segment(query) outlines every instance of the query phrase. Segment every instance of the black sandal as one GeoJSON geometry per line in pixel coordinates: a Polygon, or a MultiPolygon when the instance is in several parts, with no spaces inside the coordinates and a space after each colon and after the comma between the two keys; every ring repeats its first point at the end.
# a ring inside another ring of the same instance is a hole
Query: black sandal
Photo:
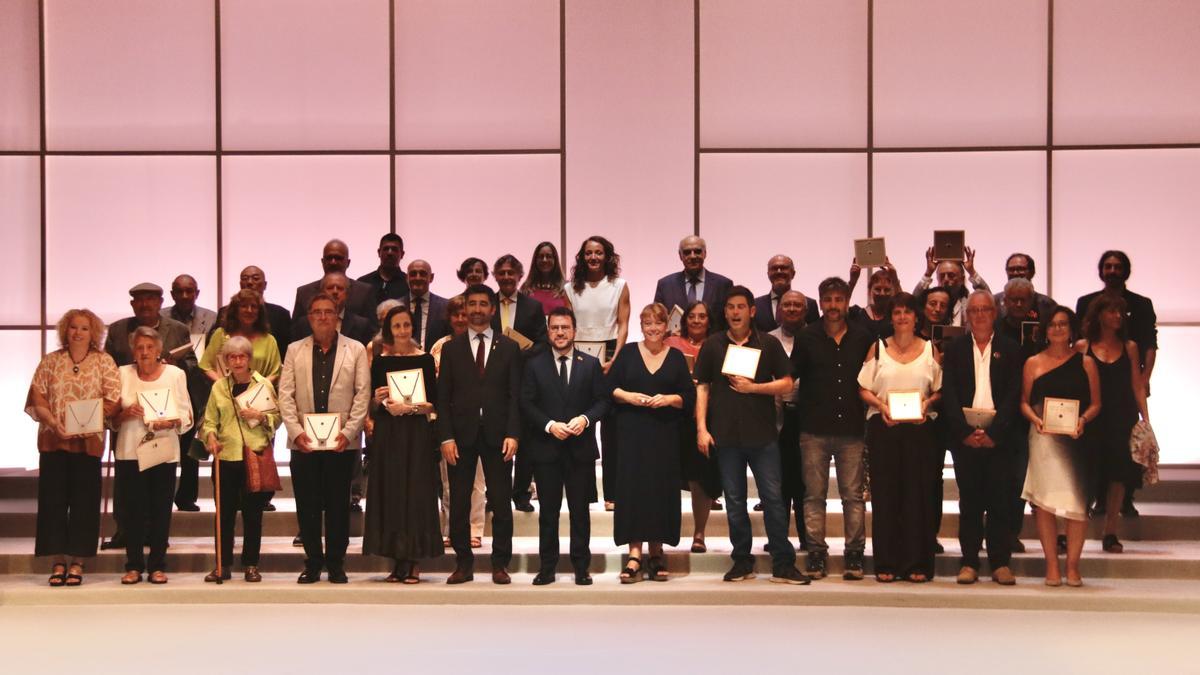
{"type": "Polygon", "coordinates": [[[693,553],[706,553],[707,549],[703,535],[694,536],[690,551],[693,553]]]}
{"type": "Polygon", "coordinates": [[[66,577],[67,565],[64,563],[56,563],[52,565],[52,573],[47,580],[50,587],[60,587],[66,584],[66,577]]]}
{"type": "Polygon", "coordinates": [[[82,563],[72,563],[69,567],[68,571],[72,568],[78,568],[79,572],[77,573],[68,573],[65,578],[65,586],[72,587],[76,587],[81,586],[83,579],[82,573],[84,570],[82,563]]]}
{"type": "Polygon", "coordinates": [[[1102,551],[1109,553],[1123,553],[1123,544],[1120,542],[1115,534],[1111,534],[1103,536],[1102,547],[1102,551]]]}
{"type": "Polygon", "coordinates": [[[419,569],[417,563],[411,563],[406,574],[402,580],[402,583],[408,585],[420,584],[419,569]]]}
{"type": "Polygon", "coordinates": [[[408,573],[407,563],[398,562],[395,566],[393,570],[388,576],[384,578],[384,581],[388,583],[401,583],[406,577],[408,573]]]}
{"type": "Polygon", "coordinates": [[[637,557],[628,557],[626,565],[620,573],[619,579],[621,584],[630,584],[642,581],[641,559],[637,557]],[[637,563],[638,566],[635,570],[632,566],[633,563],[637,563]]]}
{"type": "Polygon", "coordinates": [[[669,580],[667,569],[663,563],[661,556],[651,556],[648,562],[647,568],[648,580],[658,582],[665,582],[669,580]]]}

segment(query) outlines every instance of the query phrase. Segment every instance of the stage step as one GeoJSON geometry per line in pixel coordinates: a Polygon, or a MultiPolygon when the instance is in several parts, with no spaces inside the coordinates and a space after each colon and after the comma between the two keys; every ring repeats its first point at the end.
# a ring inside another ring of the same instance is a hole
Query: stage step
{"type": "MultiPolygon", "coordinates": [[[[1173,541],[1130,543],[1123,554],[1104,554],[1097,541],[1088,541],[1081,562],[1081,574],[1087,578],[1200,580],[1200,543],[1173,541]]],[[[666,565],[672,574],[709,575],[718,578],[731,567],[730,544],[726,538],[709,537],[707,554],[689,553],[690,540],[682,540],[679,547],[665,547],[666,565]]],[[[178,537],[173,539],[167,562],[171,575],[202,575],[215,567],[212,538],[178,537]]],[[[48,561],[32,556],[33,539],[13,538],[0,541],[0,576],[48,573],[48,561]]],[[[290,538],[265,538],[259,564],[262,573],[300,573],[305,557],[302,548],[292,547],[290,538]]],[[[625,547],[616,547],[610,539],[593,538],[590,571],[594,574],[616,574],[624,565],[625,547]]],[[[391,561],[379,557],[361,555],[361,538],[352,537],[345,566],[349,574],[359,576],[382,575],[390,571],[391,561]]],[[[538,539],[530,537],[516,537],[510,572],[534,574],[539,568],[538,539]]],[[[1025,539],[1026,553],[1013,555],[1011,566],[1015,574],[1022,577],[1043,577],[1046,568],[1036,539],[1025,539]]],[[[103,551],[88,564],[88,572],[101,575],[118,574],[124,572],[125,551],[103,551]]],[[[954,578],[959,569],[960,550],[955,540],[942,539],[947,553],[937,556],[935,572],[940,577],[954,578]]],[[[447,548],[445,556],[422,562],[422,569],[434,575],[445,575],[454,570],[454,552],[447,548]]],[[[829,575],[839,578],[844,568],[843,539],[832,539],[828,565],[829,575]]],[[[490,539],[484,539],[484,547],[475,550],[475,573],[485,575],[490,572],[490,539]]],[[[771,557],[761,549],[765,541],[756,537],[754,549],[758,574],[771,575],[771,557]]],[[[562,555],[558,569],[563,574],[571,573],[567,538],[560,541],[562,555]]],[[[866,558],[866,570],[873,571],[869,545],[866,558]]],[[[983,553],[982,579],[990,573],[983,553]]],[[[803,568],[805,553],[798,552],[798,567],[803,568]]],[[[233,570],[243,569],[238,560],[233,560],[233,570]]],[[[240,538],[235,544],[235,558],[240,550],[240,538]]]]}
{"type": "MultiPolygon", "coordinates": [[[[1141,517],[1119,519],[1118,536],[1123,540],[1200,540],[1200,503],[1142,503],[1138,505],[1141,517]]],[[[36,499],[0,499],[0,540],[15,537],[33,537],[36,530],[36,499]]],[[[201,500],[202,511],[188,513],[175,511],[172,516],[171,534],[184,537],[206,536],[212,532],[214,506],[212,500],[201,500]]],[[[294,499],[275,499],[278,511],[264,513],[263,536],[291,536],[298,532],[294,499]]],[[[600,504],[592,504],[591,517],[593,537],[610,537],[613,532],[613,513],[604,511],[600,504]]],[[[958,502],[943,501],[944,514],[938,536],[954,538],[958,535],[958,502]]],[[[538,533],[538,513],[514,512],[514,536],[536,537],[538,533]]],[[[831,536],[843,534],[843,520],[840,501],[827,500],[826,533],[831,536]]],[[[714,536],[728,536],[728,523],[726,511],[713,511],[705,531],[714,536]]],[[[689,536],[694,530],[694,521],[688,500],[684,499],[681,508],[681,536],[689,536]]],[[[765,536],[762,513],[751,511],[749,516],[755,536],[765,536]]],[[[1036,525],[1027,513],[1022,531],[1022,537],[1036,538],[1036,525]]],[[[351,514],[351,535],[361,536],[363,514],[351,514]]],[[[562,535],[569,533],[569,517],[564,507],[559,518],[559,530],[562,535]]],[[[1104,523],[1094,517],[1089,524],[1089,537],[1098,537],[1104,523]]],[[[110,512],[102,519],[102,530],[106,535],[114,530],[113,519],[110,512]]],[[[871,508],[868,502],[866,519],[868,536],[871,530],[871,508]]],[[[490,516],[485,519],[485,534],[491,531],[490,516]]],[[[795,535],[794,516],[789,530],[795,535]]]]}

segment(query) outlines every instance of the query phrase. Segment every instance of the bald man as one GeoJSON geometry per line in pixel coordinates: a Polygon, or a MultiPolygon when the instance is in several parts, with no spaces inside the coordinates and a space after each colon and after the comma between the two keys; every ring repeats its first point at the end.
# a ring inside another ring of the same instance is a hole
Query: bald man
{"type": "MultiPolygon", "coordinates": [[[[375,328],[362,317],[351,312],[348,305],[349,290],[353,282],[344,273],[335,271],[326,273],[318,283],[320,291],[332,299],[338,313],[335,326],[338,333],[366,345],[374,338],[375,328]]],[[[308,315],[299,315],[293,320],[292,333],[293,340],[300,340],[313,334],[308,315]]]]}
{"type": "Polygon", "coordinates": [[[670,312],[675,305],[684,310],[692,301],[701,300],[707,305],[715,327],[719,329],[724,329],[724,314],[723,310],[726,294],[734,285],[728,277],[705,269],[705,262],[707,254],[706,242],[703,238],[692,235],[683,238],[680,242],[678,252],[679,258],[683,265],[683,270],[663,277],[658,281],[653,301],[662,303],[670,312]]]}
{"type": "MultiPolygon", "coordinates": [[[[292,318],[287,309],[281,306],[264,301],[270,332],[275,339],[281,354],[285,354],[287,347],[291,341],[291,328],[292,318]]],[[[265,273],[261,268],[252,265],[245,268],[240,272],[239,281],[240,289],[250,289],[256,291],[265,298],[265,292],[267,288],[267,279],[265,273]]]]}
{"type": "MultiPolygon", "coordinates": [[[[775,331],[779,326],[782,313],[781,299],[784,294],[792,290],[792,282],[796,274],[793,261],[788,255],[776,254],[768,260],[767,269],[768,279],[771,284],[771,292],[755,298],[755,324],[757,329],[764,332],[775,331]]],[[[805,298],[806,305],[805,314],[807,323],[815,323],[821,319],[816,300],[800,295],[805,298]]]]}
{"type": "Polygon", "coordinates": [[[414,337],[427,353],[437,341],[451,332],[447,316],[447,299],[432,293],[430,287],[435,275],[430,264],[424,260],[419,259],[409,262],[407,280],[409,292],[402,300],[413,312],[413,331],[414,337]]]}
{"type": "MultiPolygon", "coordinates": [[[[376,322],[376,293],[374,287],[363,282],[347,278],[348,282],[344,307],[346,311],[366,319],[371,328],[373,334],[376,322]]],[[[336,273],[346,274],[351,261],[347,244],[339,239],[331,239],[324,246],[321,261],[323,274],[336,273]]],[[[307,309],[309,301],[317,294],[323,281],[319,279],[297,288],[292,316],[302,318],[296,324],[307,323],[307,309]]]]}

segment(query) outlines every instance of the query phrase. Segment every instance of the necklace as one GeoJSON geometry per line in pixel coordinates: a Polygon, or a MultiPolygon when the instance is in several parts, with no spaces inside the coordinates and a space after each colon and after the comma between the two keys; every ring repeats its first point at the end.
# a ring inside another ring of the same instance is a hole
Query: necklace
{"type": "Polygon", "coordinates": [[[85,352],[84,356],[78,362],[71,356],[69,350],[67,353],[73,364],[72,372],[77,375],[80,371],[80,365],[87,359],[88,353],[85,352]]]}

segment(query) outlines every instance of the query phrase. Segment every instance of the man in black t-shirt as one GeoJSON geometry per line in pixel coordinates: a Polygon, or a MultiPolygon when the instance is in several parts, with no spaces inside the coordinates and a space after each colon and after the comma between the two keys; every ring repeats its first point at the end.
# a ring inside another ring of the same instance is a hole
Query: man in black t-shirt
{"type": "Polygon", "coordinates": [[[764,508],[764,518],[772,559],[772,583],[806,584],[810,581],[795,568],[795,551],[787,537],[788,515],[781,498],[781,468],[776,423],[775,396],[791,392],[793,382],[791,364],[778,339],[755,330],[752,323],[755,311],[753,294],[744,286],[733,286],[725,296],[724,315],[728,329],[707,338],[699,353],[693,374],[698,382],[696,410],[698,449],[706,456],[715,449],[726,499],[733,564],[724,581],[738,581],[754,578],[754,559],[751,553],[752,531],[746,507],[746,467],[753,473],[764,508]],[[757,351],[757,364],[750,364],[754,377],[724,373],[727,353],[734,345],[757,351]]]}

